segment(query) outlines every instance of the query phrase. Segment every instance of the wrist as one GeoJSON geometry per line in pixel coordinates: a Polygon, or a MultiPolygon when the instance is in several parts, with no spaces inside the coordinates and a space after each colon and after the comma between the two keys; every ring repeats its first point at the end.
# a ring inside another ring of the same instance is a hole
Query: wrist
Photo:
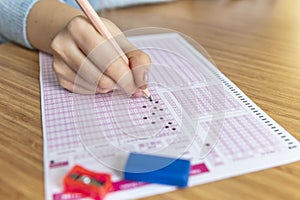
{"type": "Polygon", "coordinates": [[[27,37],[31,45],[36,48],[45,52],[52,53],[50,46],[52,40],[69,22],[73,18],[80,15],[85,16],[83,12],[75,8],[69,6],[58,1],[54,0],[42,0],[37,3],[34,6],[31,10],[28,16],[27,23],[27,37]]]}

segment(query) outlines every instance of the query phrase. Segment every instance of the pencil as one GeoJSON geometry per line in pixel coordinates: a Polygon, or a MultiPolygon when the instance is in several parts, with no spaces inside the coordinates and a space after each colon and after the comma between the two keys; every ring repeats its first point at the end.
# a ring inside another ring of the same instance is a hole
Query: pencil
{"type": "MultiPolygon", "coordinates": [[[[85,14],[90,20],[95,28],[105,39],[109,39],[114,47],[118,53],[122,58],[127,65],[129,65],[129,61],[127,57],[120,47],[114,39],[112,35],[96,12],[90,4],[88,0],[76,0],[76,1],[81,8],[85,14]]],[[[151,95],[148,89],[147,88],[143,90],[143,92],[148,99],[152,100],[151,95]]]]}

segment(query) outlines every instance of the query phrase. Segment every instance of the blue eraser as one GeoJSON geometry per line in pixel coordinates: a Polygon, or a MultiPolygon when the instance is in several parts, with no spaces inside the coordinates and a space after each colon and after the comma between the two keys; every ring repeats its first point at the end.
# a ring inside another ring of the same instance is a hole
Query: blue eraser
{"type": "Polygon", "coordinates": [[[172,185],[180,187],[185,187],[188,185],[188,181],[191,165],[189,160],[178,159],[151,155],[135,153],[130,153],[124,169],[124,179],[127,180],[139,181],[153,183],[172,185]]]}

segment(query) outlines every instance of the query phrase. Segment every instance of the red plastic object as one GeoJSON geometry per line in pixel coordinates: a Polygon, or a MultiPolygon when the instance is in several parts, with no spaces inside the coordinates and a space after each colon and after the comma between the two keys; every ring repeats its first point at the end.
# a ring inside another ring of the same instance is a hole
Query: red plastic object
{"type": "Polygon", "coordinates": [[[109,174],[103,173],[96,173],[88,170],[78,165],[75,165],[66,175],[63,180],[65,193],[66,192],[76,193],[80,193],[86,195],[95,199],[96,200],[102,200],[106,194],[113,190],[113,186],[111,181],[111,177],[109,174]]]}

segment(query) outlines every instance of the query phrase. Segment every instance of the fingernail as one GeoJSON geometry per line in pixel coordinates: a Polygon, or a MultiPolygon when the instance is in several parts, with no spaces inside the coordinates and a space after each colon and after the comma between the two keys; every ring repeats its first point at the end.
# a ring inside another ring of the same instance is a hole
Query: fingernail
{"type": "Polygon", "coordinates": [[[149,80],[149,73],[148,72],[144,72],[143,79],[144,82],[148,82],[149,80]]]}
{"type": "Polygon", "coordinates": [[[131,95],[133,96],[131,97],[136,98],[143,97],[144,95],[145,94],[141,91],[139,90],[137,91],[131,95]]]}

